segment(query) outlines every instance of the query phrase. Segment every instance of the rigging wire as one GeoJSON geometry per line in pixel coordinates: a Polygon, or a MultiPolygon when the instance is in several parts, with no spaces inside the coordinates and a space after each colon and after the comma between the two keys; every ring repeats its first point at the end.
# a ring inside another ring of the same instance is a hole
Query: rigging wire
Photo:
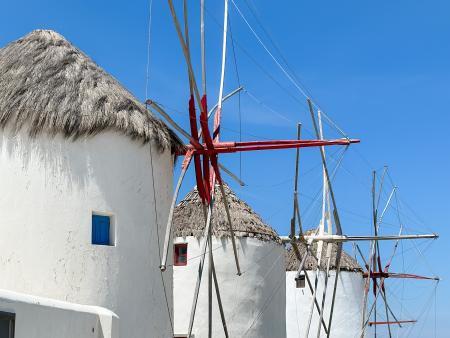
{"type": "MultiPolygon", "coordinates": [[[[228,25],[229,25],[230,37],[232,49],[233,58],[235,71],[238,85],[238,89],[239,88],[241,87],[241,83],[238,68],[235,49],[235,45],[233,37],[232,29],[231,24],[231,20],[229,20],[228,25]]],[[[242,139],[242,122],[241,101],[241,92],[239,92],[238,95],[238,108],[239,130],[239,140],[241,143],[242,139]]],[[[242,181],[242,152],[240,152],[239,155],[239,177],[242,181]]]]}
{"type": "MultiPolygon", "coordinates": [[[[157,207],[156,191],[155,186],[154,170],[153,161],[152,145],[151,142],[149,146],[150,150],[150,160],[151,168],[152,184],[154,208],[156,228],[156,234],[158,247],[159,263],[161,260],[161,249],[159,229],[159,225],[157,207]]],[[[161,280],[167,309],[172,333],[174,332],[174,328],[169,304],[163,272],[159,269],[161,280]]]]}
{"type": "MultiPolygon", "coordinates": [[[[151,36],[152,20],[153,0],[149,0],[149,10],[148,25],[147,58],[146,73],[145,86],[145,99],[149,98],[148,97],[149,85],[150,72],[151,50],[151,36]]],[[[159,261],[161,261],[161,247],[159,231],[159,225],[157,207],[156,191],[155,186],[154,169],[153,162],[152,145],[151,142],[149,146],[150,150],[150,160],[151,168],[152,184],[154,208],[157,237],[158,253],[159,257],[159,261]]],[[[173,334],[174,330],[170,307],[168,299],[164,277],[162,271],[159,269],[161,280],[167,310],[171,329],[171,333],[173,334]]]]}
{"type": "Polygon", "coordinates": [[[300,79],[282,52],[269,30],[265,28],[263,24],[260,16],[257,12],[257,9],[252,0],[245,0],[245,3],[258,24],[263,31],[278,54],[281,58],[286,67],[291,73],[294,78],[300,83],[302,87],[308,95],[309,97],[313,97],[310,91],[306,86],[300,79]]]}
{"type": "Polygon", "coordinates": [[[147,35],[148,33],[147,50],[147,60],[146,69],[145,90],[145,99],[146,101],[148,97],[149,87],[149,77],[150,71],[151,51],[151,36],[152,18],[152,14],[153,0],[149,0],[149,11],[148,24],[148,28],[147,35]]]}
{"type": "Polygon", "coordinates": [[[316,102],[314,102],[310,96],[294,78],[281,64],[278,60],[271,52],[253,28],[246,18],[237,5],[234,0],[231,1],[235,8],[237,12],[241,17],[248,27],[253,34],[256,39],[272,59],[282,72],[287,78],[294,86],[306,99],[310,99],[314,106],[315,107],[320,110],[323,115],[330,126],[336,129],[343,137],[348,138],[347,134],[330,118],[316,102]]]}
{"type": "MultiPolygon", "coordinates": [[[[260,71],[269,79],[279,87],[284,93],[306,109],[309,107],[307,107],[306,103],[291,92],[277,80],[276,80],[274,76],[267,71],[255,58],[249,51],[241,45],[237,39],[233,39],[235,44],[253,64],[255,64],[260,71]]],[[[222,26],[212,13],[211,13],[205,5],[205,10],[209,17],[211,18],[218,28],[220,30],[222,26]]]]}

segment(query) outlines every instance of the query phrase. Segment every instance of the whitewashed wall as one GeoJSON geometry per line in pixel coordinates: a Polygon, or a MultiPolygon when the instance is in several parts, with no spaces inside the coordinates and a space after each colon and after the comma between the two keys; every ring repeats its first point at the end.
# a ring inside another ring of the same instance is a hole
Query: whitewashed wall
{"type": "MultiPolygon", "coordinates": [[[[364,281],[361,273],[354,272],[340,271],[339,278],[331,328],[331,338],[359,338],[361,334],[362,313],[362,309],[364,293],[364,281]]],[[[305,288],[296,288],[295,275],[296,271],[290,271],[286,273],[286,328],[287,338],[301,337],[305,337],[312,296],[306,280],[305,288]]],[[[332,296],[336,271],[330,271],[330,275],[327,288],[327,295],[324,315],[325,321],[328,325],[332,296]]],[[[315,308],[310,331],[310,337],[316,337],[319,323],[319,315],[315,308]]],[[[321,303],[324,284],[325,273],[321,271],[319,280],[317,293],[320,305],[321,303]]],[[[312,283],[314,283],[314,272],[308,270],[308,275],[312,283]]],[[[327,337],[322,326],[321,337],[327,337]]]]}
{"type": "Polygon", "coordinates": [[[0,290],[0,311],[12,313],[16,313],[15,322],[15,338],[115,338],[119,338],[119,319],[116,314],[106,309],[101,307],[81,305],[18,293],[5,290],[0,290]]]}
{"type": "MultiPolygon", "coordinates": [[[[281,245],[271,242],[262,242],[253,238],[244,237],[237,240],[242,276],[237,276],[231,240],[214,238],[212,245],[216,270],[226,319],[230,337],[285,338],[285,290],[284,249],[281,245]]],[[[174,300],[175,334],[187,334],[190,314],[197,275],[201,243],[199,239],[193,237],[175,238],[175,243],[188,243],[188,266],[174,266],[174,300]]],[[[195,338],[208,337],[208,321],[207,280],[208,262],[204,271],[193,331],[195,338]]],[[[215,293],[213,289],[213,337],[224,337],[223,329],[215,293]]]]}
{"type": "MultiPolygon", "coordinates": [[[[160,337],[171,337],[170,323],[159,270],[158,233],[155,220],[149,145],[144,146],[114,132],[103,133],[91,138],[83,138],[74,142],[58,137],[52,138],[41,136],[32,140],[22,132],[14,136],[6,131],[0,131],[0,288],[82,304],[102,306],[116,312],[121,320],[121,337],[140,338],[149,336],[149,331],[160,337]],[[116,234],[116,247],[91,245],[91,216],[93,211],[112,215],[116,234]]],[[[162,241],[165,223],[172,193],[172,158],[168,152],[161,154],[153,149],[159,230],[159,237],[162,241]]],[[[168,305],[172,305],[172,271],[168,270],[164,276],[167,289],[168,305]]]]}

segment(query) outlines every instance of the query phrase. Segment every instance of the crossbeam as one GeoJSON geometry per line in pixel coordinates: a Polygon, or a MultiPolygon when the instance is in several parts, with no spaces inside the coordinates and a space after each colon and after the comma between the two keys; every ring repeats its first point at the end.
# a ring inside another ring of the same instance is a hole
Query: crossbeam
{"type": "MultiPolygon", "coordinates": [[[[398,273],[388,272],[384,272],[372,271],[370,274],[370,278],[388,278],[409,279],[414,279],[431,280],[435,280],[439,281],[441,279],[438,277],[430,277],[411,274],[398,273]]],[[[364,273],[363,274],[363,278],[368,278],[370,273],[366,272],[364,273]]]]}
{"type": "Polygon", "coordinates": [[[192,150],[194,154],[209,155],[250,151],[268,150],[289,149],[312,147],[316,147],[338,145],[347,145],[361,142],[357,139],[336,139],[334,140],[285,140],[263,141],[241,142],[214,142],[212,147],[207,147],[204,143],[201,148],[200,148],[191,144],[186,145],[185,148],[177,153],[179,155],[183,155],[192,150]]]}
{"type": "MultiPolygon", "coordinates": [[[[328,235],[305,235],[300,238],[296,235],[296,239],[308,242],[309,241],[322,241],[330,243],[346,242],[353,241],[370,241],[375,240],[379,241],[394,240],[419,239],[436,239],[440,236],[437,234],[426,234],[416,235],[382,236],[358,236],[336,235],[328,235]]],[[[292,239],[287,236],[280,236],[281,240],[285,243],[289,243],[292,239]]]]}
{"type": "Polygon", "coordinates": [[[378,325],[383,325],[398,324],[411,323],[415,323],[418,321],[416,320],[400,320],[398,321],[373,321],[368,323],[369,326],[378,325]]]}

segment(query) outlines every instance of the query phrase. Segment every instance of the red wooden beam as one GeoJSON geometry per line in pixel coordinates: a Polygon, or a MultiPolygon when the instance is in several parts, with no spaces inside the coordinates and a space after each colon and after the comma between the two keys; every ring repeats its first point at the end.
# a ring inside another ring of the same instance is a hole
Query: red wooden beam
{"type": "Polygon", "coordinates": [[[415,323],[418,321],[416,320],[402,320],[398,321],[385,321],[369,322],[368,324],[369,326],[376,325],[383,325],[398,324],[411,323],[415,323]]]}
{"type": "MultiPolygon", "coordinates": [[[[375,278],[373,279],[380,278],[390,278],[409,279],[413,279],[432,280],[439,280],[439,278],[437,277],[433,277],[423,276],[411,274],[400,273],[384,272],[380,272],[376,271],[370,273],[370,278],[375,278]]],[[[368,278],[369,274],[366,272],[364,273],[363,274],[363,278],[368,278]]]]}
{"type": "Polygon", "coordinates": [[[177,154],[182,155],[190,150],[194,150],[194,154],[206,154],[211,155],[216,154],[241,152],[250,151],[269,150],[290,149],[310,147],[328,146],[335,145],[348,145],[352,143],[359,143],[360,140],[335,139],[337,140],[304,140],[300,141],[296,140],[264,141],[242,142],[220,142],[214,143],[214,149],[208,149],[205,147],[202,149],[196,149],[190,144],[185,146],[185,150],[177,154]]]}

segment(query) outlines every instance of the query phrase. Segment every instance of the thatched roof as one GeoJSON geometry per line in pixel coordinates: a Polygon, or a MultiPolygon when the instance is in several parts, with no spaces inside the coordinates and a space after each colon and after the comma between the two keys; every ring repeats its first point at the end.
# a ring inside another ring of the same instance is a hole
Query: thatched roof
{"type": "MultiPolygon", "coordinates": [[[[266,224],[258,214],[254,212],[250,206],[236,196],[236,194],[230,189],[228,185],[224,184],[225,191],[227,196],[234,231],[236,236],[243,237],[253,237],[263,241],[273,241],[281,243],[279,236],[270,226],[266,224]]],[[[183,237],[190,236],[201,237],[205,227],[205,223],[202,204],[196,187],[194,190],[187,194],[185,198],[176,206],[173,219],[175,237],[183,237]]],[[[216,187],[216,198],[213,210],[212,229],[212,234],[217,237],[226,237],[230,236],[227,217],[221,193],[217,184],[216,187]]]]}
{"type": "MultiPolygon", "coordinates": [[[[355,259],[343,251],[340,264],[340,269],[346,271],[360,272],[362,269],[361,267],[355,259]]],[[[285,265],[286,271],[297,271],[299,267],[300,263],[295,254],[292,248],[288,248],[285,253],[285,265]]],[[[305,267],[308,270],[315,270],[317,267],[317,261],[310,255],[306,258],[305,267]]],[[[337,244],[333,243],[328,245],[332,245],[332,254],[331,259],[330,270],[336,269],[336,266],[334,265],[337,252],[337,244]]],[[[326,265],[327,261],[326,256],[327,249],[327,243],[324,243],[322,252],[321,267],[322,270],[326,270],[326,265]]],[[[306,252],[306,244],[299,242],[298,245],[300,253],[303,258],[306,252]]],[[[315,242],[311,245],[310,249],[313,254],[317,256],[317,242],[315,242]]]]}
{"type": "Polygon", "coordinates": [[[11,126],[15,132],[26,127],[32,137],[43,132],[52,135],[60,134],[73,140],[84,135],[95,135],[106,130],[113,130],[144,143],[153,141],[162,149],[178,149],[183,146],[174,133],[160,120],[154,116],[129,92],[114,78],[96,64],[91,59],[56,32],[48,30],[35,30],[24,37],[11,43],[0,49],[0,127],[11,126]]]}

